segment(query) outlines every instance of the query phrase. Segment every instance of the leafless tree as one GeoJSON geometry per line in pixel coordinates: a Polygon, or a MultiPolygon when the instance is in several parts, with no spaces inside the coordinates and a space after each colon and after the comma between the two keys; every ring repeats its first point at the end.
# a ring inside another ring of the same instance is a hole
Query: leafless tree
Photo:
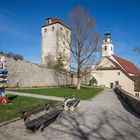
{"type": "MultiPolygon", "coordinates": [[[[86,72],[88,67],[88,74],[93,69],[89,68],[92,64],[94,64],[97,57],[96,57],[98,52],[99,52],[98,44],[99,40],[99,35],[96,31],[96,22],[95,20],[89,13],[86,9],[80,6],[77,6],[76,8],[71,11],[70,12],[68,16],[69,21],[69,25],[71,29],[71,38],[69,43],[70,47],[71,57],[71,70],[73,70],[75,75],[77,78],[77,89],[80,89],[81,85],[82,79],[87,73],[86,72]]],[[[67,40],[69,40],[68,38],[67,40]]],[[[67,35],[66,36],[67,38],[67,35]]]]}

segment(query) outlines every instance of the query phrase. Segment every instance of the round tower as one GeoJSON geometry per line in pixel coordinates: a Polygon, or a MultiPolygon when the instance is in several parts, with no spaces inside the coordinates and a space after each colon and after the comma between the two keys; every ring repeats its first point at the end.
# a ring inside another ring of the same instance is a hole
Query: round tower
{"type": "Polygon", "coordinates": [[[114,55],[114,45],[112,43],[111,35],[109,31],[106,31],[104,35],[104,37],[102,45],[102,57],[104,57],[114,55]]]}

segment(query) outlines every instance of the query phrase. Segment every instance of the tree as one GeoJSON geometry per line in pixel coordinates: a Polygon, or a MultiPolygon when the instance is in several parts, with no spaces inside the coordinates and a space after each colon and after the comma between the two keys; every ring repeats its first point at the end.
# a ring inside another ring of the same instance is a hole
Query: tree
{"type": "Polygon", "coordinates": [[[59,53],[58,57],[53,67],[54,67],[54,69],[58,70],[59,72],[59,70],[63,71],[64,69],[64,65],[63,60],[64,62],[63,58],[64,59],[60,53],[59,53]]]}
{"type": "MultiPolygon", "coordinates": [[[[87,73],[85,69],[90,66],[94,63],[97,57],[96,58],[98,50],[99,51],[98,47],[99,37],[98,33],[96,31],[96,22],[95,20],[89,13],[86,9],[80,6],[77,7],[71,11],[70,12],[68,17],[69,19],[69,25],[71,29],[71,41],[69,42],[71,54],[71,68],[74,72],[74,73],[77,78],[77,89],[79,90],[81,86],[81,83],[83,78],[87,73]]],[[[89,71],[88,72],[89,74],[89,71]]]]}

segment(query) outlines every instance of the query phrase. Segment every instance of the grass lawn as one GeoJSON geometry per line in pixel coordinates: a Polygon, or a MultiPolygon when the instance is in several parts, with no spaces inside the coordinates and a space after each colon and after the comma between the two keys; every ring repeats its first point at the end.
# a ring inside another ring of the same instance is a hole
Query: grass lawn
{"type": "Polygon", "coordinates": [[[101,91],[104,89],[100,88],[84,88],[84,87],[79,90],[77,90],[73,88],[64,87],[62,88],[44,88],[28,89],[21,89],[11,90],[13,91],[27,93],[40,94],[49,96],[53,96],[62,97],[72,94],[74,94],[76,98],[83,99],[89,99],[93,97],[101,91]]]}
{"type": "Polygon", "coordinates": [[[30,110],[39,108],[39,104],[44,103],[49,103],[47,102],[55,103],[55,101],[49,101],[45,99],[40,99],[28,97],[18,96],[17,97],[14,95],[8,95],[9,99],[10,99],[11,103],[6,105],[0,105],[0,123],[5,121],[10,120],[14,118],[18,117],[22,115],[21,112],[21,110],[25,109],[29,110],[28,109],[30,110]]]}

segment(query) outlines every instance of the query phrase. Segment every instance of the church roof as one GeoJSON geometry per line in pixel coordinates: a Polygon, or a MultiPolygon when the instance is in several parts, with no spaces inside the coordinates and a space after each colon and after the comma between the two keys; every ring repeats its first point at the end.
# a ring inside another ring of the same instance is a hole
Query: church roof
{"type": "Polygon", "coordinates": [[[133,63],[122,58],[114,55],[112,55],[115,59],[127,72],[131,74],[138,75],[139,75],[139,70],[138,69],[133,63]]]}

